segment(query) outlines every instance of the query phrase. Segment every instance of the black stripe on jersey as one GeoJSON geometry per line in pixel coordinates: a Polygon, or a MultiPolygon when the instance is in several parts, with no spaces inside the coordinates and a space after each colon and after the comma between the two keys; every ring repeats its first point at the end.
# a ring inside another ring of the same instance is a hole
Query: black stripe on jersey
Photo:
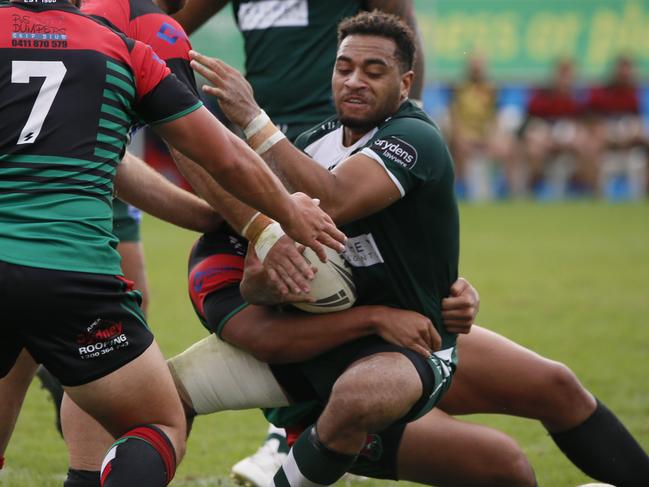
{"type": "Polygon", "coordinates": [[[72,194],[95,198],[107,204],[112,210],[112,193],[108,196],[93,192],[74,189],[43,189],[43,188],[31,190],[11,188],[0,188],[0,194],[72,194]]]}
{"type": "MultiPolygon", "coordinates": [[[[127,103],[127,106],[132,104],[135,100],[135,96],[130,92],[118,84],[114,84],[109,80],[109,76],[113,76],[108,73],[106,82],[107,81],[109,89],[115,92],[118,97],[122,97],[127,103]]],[[[123,80],[119,80],[120,82],[123,80]]]]}
{"type": "Polygon", "coordinates": [[[118,132],[122,132],[122,129],[128,132],[132,124],[132,120],[127,119],[119,117],[110,113],[104,112],[106,111],[101,111],[101,119],[111,123],[112,124],[117,124],[122,128],[119,130],[115,130],[118,132]]]}
{"type": "Polygon", "coordinates": [[[97,141],[102,142],[100,141],[109,142],[123,141],[124,145],[126,145],[126,134],[121,132],[116,131],[106,127],[100,127],[98,131],[97,137],[97,141]]]}
{"type": "Polygon", "coordinates": [[[72,167],[68,165],[60,164],[47,164],[23,162],[2,162],[2,168],[16,168],[35,169],[44,171],[53,170],[78,174],[86,174],[100,177],[110,182],[113,177],[112,173],[100,169],[96,169],[72,167]]]}
{"type": "Polygon", "coordinates": [[[118,156],[121,160],[121,154],[124,152],[125,148],[119,148],[112,144],[100,141],[97,141],[96,146],[94,147],[99,148],[114,153],[117,158],[118,156]]]}
{"type": "Polygon", "coordinates": [[[164,11],[162,10],[150,0],[129,0],[130,12],[130,20],[133,20],[138,17],[148,14],[161,14],[166,15],[164,11]]]}
{"type": "MultiPolygon", "coordinates": [[[[0,182],[8,181],[17,182],[30,182],[48,184],[68,184],[76,187],[93,188],[101,191],[107,195],[112,194],[112,188],[110,183],[104,184],[91,182],[64,176],[56,177],[10,175],[0,175],[0,182]]],[[[65,188],[60,190],[65,191],[65,188]]]]}
{"type": "MultiPolygon", "coordinates": [[[[111,76],[115,78],[121,82],[131,87],[135,93],[135,86],[134,79],[123,74],[123,72],[112,69],[108,65],[106,75],[111,76]]],[[[111,84],[116,85],[112,81],[111,84]]],[[[107,64],[111,62],[109,61],[107,64]]]]}

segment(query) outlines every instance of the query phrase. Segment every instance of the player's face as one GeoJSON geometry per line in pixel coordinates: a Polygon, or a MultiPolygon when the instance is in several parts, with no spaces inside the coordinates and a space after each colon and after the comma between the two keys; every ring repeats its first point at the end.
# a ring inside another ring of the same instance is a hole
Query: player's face
{"type": "Polygon", "coordinates": [[[398,61],[395,56],[396,46],[393,40],[382,37],[366,35],[351,35],[344,39],[339,47],[332,77],[332,87],[334,103],[340,120],[347,128],[369,130],[397,111],[401,103],[408,95],[413,75],[412,70],[402,74],[398,61]]]}

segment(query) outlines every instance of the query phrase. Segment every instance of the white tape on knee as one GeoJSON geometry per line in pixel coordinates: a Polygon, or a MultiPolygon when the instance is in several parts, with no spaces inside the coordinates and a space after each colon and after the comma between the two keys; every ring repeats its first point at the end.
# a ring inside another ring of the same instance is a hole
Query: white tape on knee
{"type": "Polygon", "coordinates": [[[191,401],[193,409],[200,415],[225,410],[235,410],[265,407],[280,407],[289,405],[287,398],[267,364],[259,361],[251,355],[225,342],[213,334],[192,346],[182,353],[172,358],[168,362],[175,379],[180,382],[179,387],[185,390],[191,401]]]}

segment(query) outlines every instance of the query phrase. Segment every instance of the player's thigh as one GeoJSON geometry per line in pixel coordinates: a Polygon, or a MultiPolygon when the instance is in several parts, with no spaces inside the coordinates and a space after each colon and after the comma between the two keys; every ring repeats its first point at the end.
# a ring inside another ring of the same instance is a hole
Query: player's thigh
{"type": "Polygon", "coordinates": [[[169,371],[149,329],[138,305],[139,296],[124,279],[118,276],[61,271],[15,266],[17,283],[16,300],[23,311],[24,323],[17,331],[22,342],[36,361],[44,364],[53,375],[57,377],[80,405],[98,419],[115,436],[132,427],[143,423],[182,424],[182,411],[169,371]],[[31,306],[34,289],[38,290],[39,307],[31,306]]]}
{"type": "Polygon", "coordinates": [[[471,333],[460,337],[458,343],[460,362],[453,379],[452,385],[440,402],[439,407],[450,414],[493,413],[502,413],[539,419],[551,419],[563,409],[570,410],[579,415],[586,414],[579,409],[587,409],[592,399],[590,395],[581,385],[575,376],[565,365],[548,359],[496,333],[474,325],[471,333]]]}
{"type": "Polygon", "coordinates": [[[153,342],[145,352],[122,367],[103,377],[82,385],[64,388],[74,402],[100,422],[113,436],[117,437],[136,426],[144,424],[158,424],[166,432],[178,450],[178,446],[183,444],[185,432],[183,410],[169,370],[157,344],[153,342]]]}
{"type": "MultiPolygon", "coordinates": [[[[453,366],[450,362],[435,355],[426,358],[409,349],[390,344],[376,336],[369,336],[342,345],[313,359],[300,364],[299,369],[319,399],[326,402],[335,386],[340,391],[342,384],[350,395],[372,395],[390,394],[385,382],[389,377],[405,387],[407,381],[414,386],[411,390],[419,390],[419,397],[410,410],[400,421],[409,422],[431,410],[450,385],[453,366]],[[386,353],[403,359],[407,366],[400,371],[388,364],[387,370],[373,369],[370,362],[366,362],[368,358],[386,353]],[[370,379],[376,379],[380,384],[375,387],[371,385],[370,379]],[[394,374],[402,373],[409,374],[402,377],[394,374]],[[359,381],[359,387],[353,384],[359,381]],[[344,378],[344,384],[339,380],[344,378]]],[[[405,389],[397,388],[401,392],[405,393],[405,389]]]]}
{"type": "Polygon", "coordinates": [[[434,409],[429,413],[416,421],[407,425],[399,446],[397,458],[397,475],[399,480],[405,480],[441,486],[486,486],[493,487],[501,485],[509,487],[534,485],[534,474],[524,454],[514,440],[499,431],[480,425],[468,423],[454,419],[438,409],[434,409]]]}

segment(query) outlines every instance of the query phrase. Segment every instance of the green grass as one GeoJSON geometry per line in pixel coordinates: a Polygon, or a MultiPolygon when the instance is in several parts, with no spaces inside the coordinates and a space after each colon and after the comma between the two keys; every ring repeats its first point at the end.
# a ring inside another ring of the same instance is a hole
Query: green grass
{"type": "MultiPolygon", "coordinates": [[[[462,207],[462,237],[461,272],[480,290],[482,301],[479,322],[549,357],[565,362],[578,374],[584,384],[614,410],[636,436],[645,449],[649,449],[649,388],[646,376],[649,365],[649,205],[615,205],[584,203],[541,205],[520,203],[462,207]]],[[[187,299],[185,271],[187,252],[195,236],[149,219],[145,221],[145,241],[152,292],[150,322],[166,355],[176,354],[204,334],[187,299]]],[[[227,412],[196,420],[187,456],[178,471],[174,486],[230,485],[227,476],[232,463],[255,450],[264,433],[265,425],[260,412],[227,412]]],[[[0,474],[0,485],[10,487],[60,487],[66,467],[66,450],[53,425],[53,410],[43,390],[33,384],[7,454],[7,467],[0,474]]],[[[519,441],[535,468],[541,487],[570,487],[587,481],[557,450],[543,429],[535,422],[507,417],[477,416],[468,419],[501,428],[519,441]]],[[[386,483],[375,481],[360,485],[370,487],[386,483]]]]}

